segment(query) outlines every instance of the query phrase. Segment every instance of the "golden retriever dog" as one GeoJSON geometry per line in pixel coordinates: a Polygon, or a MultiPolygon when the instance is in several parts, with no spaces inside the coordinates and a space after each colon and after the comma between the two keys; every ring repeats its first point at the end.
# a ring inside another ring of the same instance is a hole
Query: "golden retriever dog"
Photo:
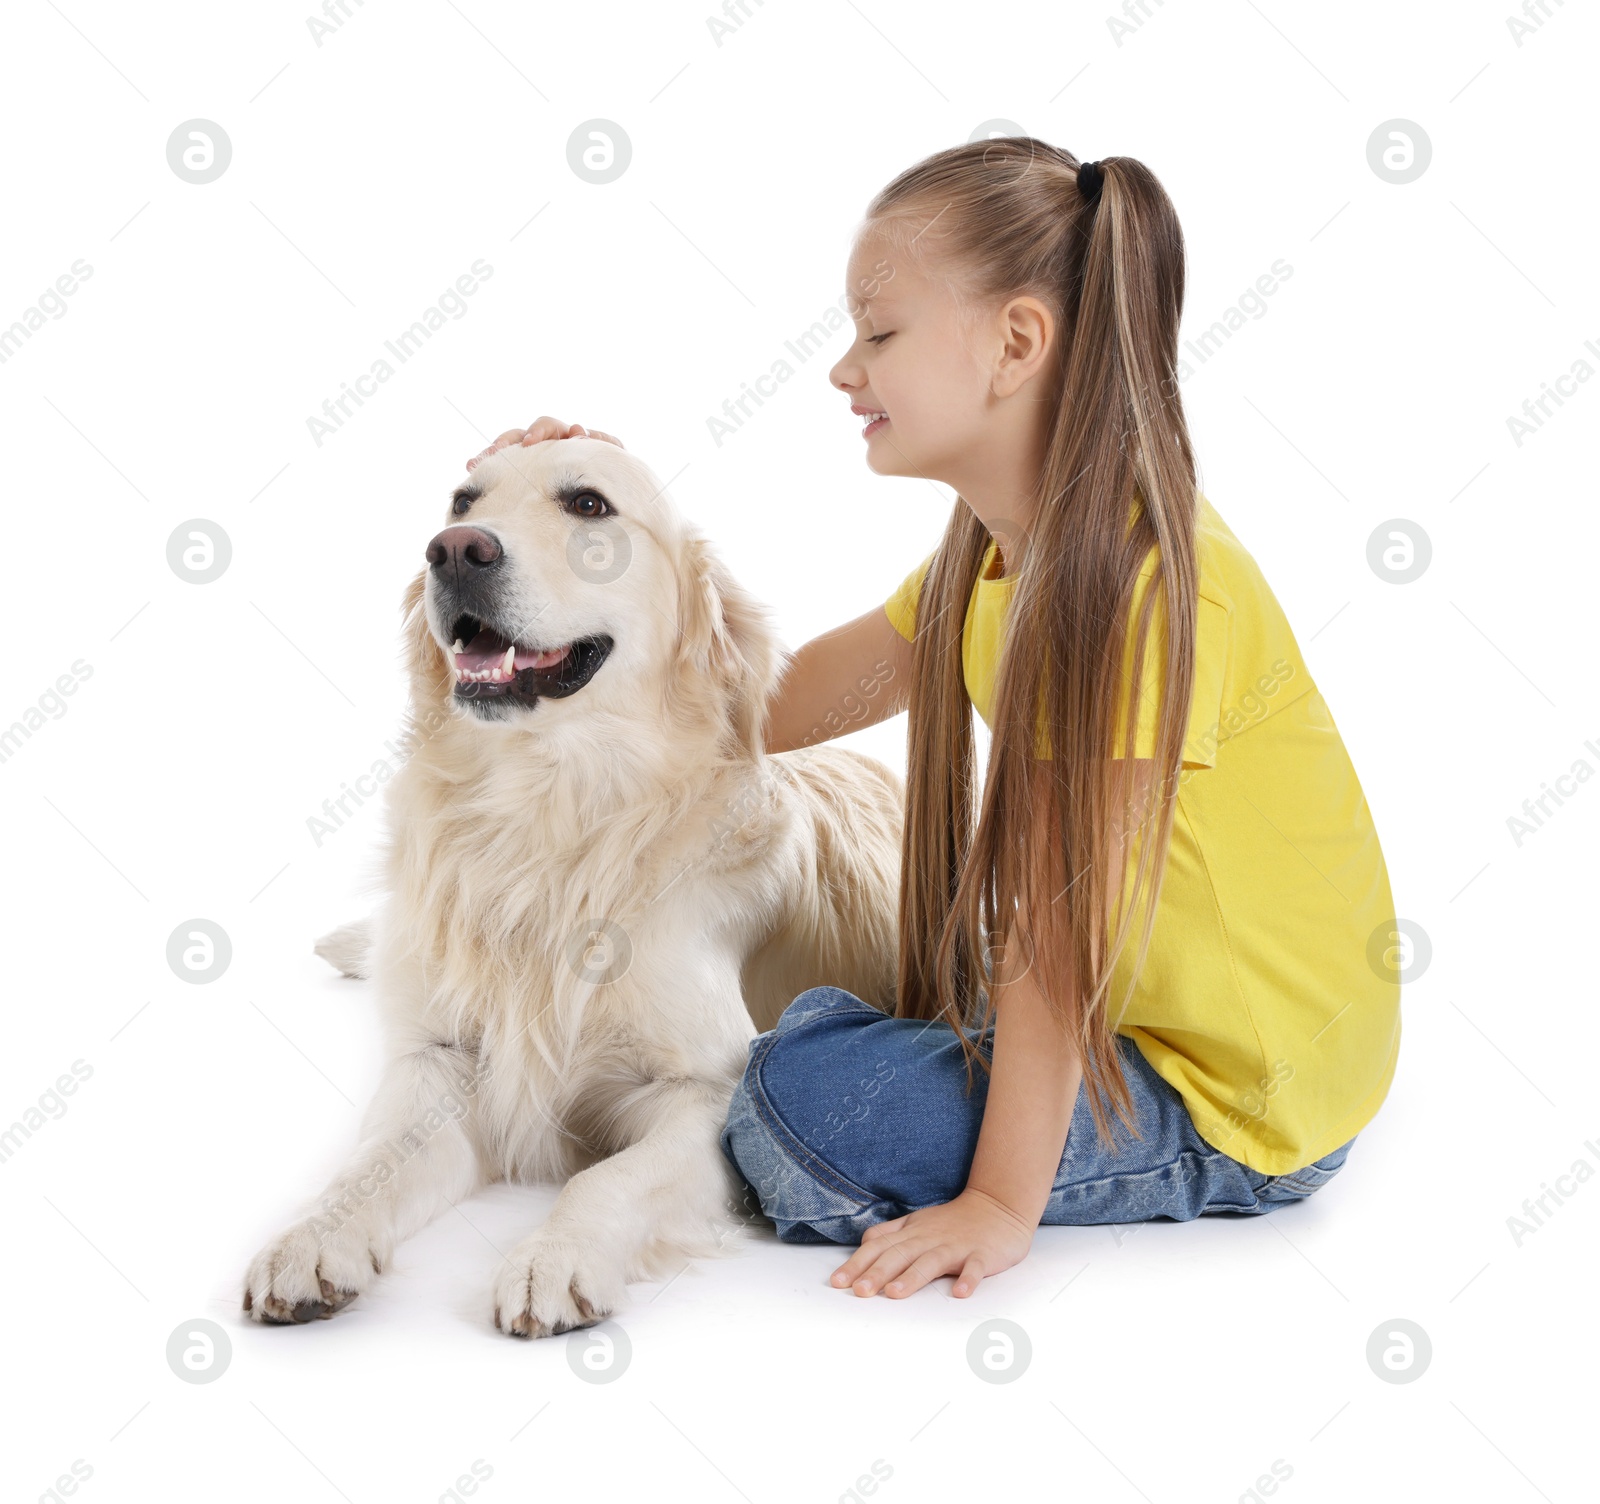
{"type": "Polygon", "coordinates": [[[317,951],[350,975],[371,976],[385,1024],[387,1064],[352,1156],[307,1213],[264,1247],[247,1270],[243,1306],[253,1320],[280,1325],[330,1317],[371,1286],[402,1240],[486,1182],[565,1182],[548,1220],[502,1261],[491,1296],[496,1327],[515,1336],[543,1336],[594,1323],[615,1311],[630,1280],[654,1279],[728,1247],[745,1187],[718,1140],[750,1043],[804,989],[831,983],[893,1010],[903,780],[880,762],[834,746],[769,756],[763,749],[765,705],[785,658],[765,610],[736,582],[639,458],[602,439],[570,438],[498,451],[461,482],[403,600],[411,754],[387,787],[381,901],[371,919],[325,935],[317,951]]]}

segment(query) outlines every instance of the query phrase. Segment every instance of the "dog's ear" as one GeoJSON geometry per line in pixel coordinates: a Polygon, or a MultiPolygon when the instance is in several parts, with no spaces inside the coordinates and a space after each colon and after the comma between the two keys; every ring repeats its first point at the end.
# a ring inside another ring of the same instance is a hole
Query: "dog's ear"
{"type": "Polygon", "coordinates": [[[744,755],[755,757],[763,750],[766,703],[776,681],[783,654],[767,609],[737,582],[703,537],[692,537],[686,542],[679,626],[679,667],[693,674],[705,676],[725,692],[730,729],[744,755]]]}
{"type": "Polygon", "coordinates": [[[427,572],[424,568],[409,582],[402,599],[404,657],[414,704],[419,708],[446,708],[452,689],[450,667],[428,624],[425,603],[427,572]]]}

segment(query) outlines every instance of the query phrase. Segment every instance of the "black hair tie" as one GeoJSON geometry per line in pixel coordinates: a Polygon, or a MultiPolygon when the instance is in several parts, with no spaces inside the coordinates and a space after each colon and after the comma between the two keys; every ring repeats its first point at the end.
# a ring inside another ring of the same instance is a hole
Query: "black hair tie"
{"type": "Polygon", "coordinates": [[[1077,171],[1077,186],[1081,196],[1092,208],[1098,203],[1103,185],[1104,175],[1100,161],[1082,162],[1077,171]]]}

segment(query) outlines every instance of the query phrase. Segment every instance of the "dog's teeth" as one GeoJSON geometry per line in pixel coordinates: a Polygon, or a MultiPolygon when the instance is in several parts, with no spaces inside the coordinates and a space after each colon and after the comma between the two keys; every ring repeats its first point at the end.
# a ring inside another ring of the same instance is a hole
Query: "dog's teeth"
{"type": "Polygon", "coordinates": [[[459,636],[455,641],[453,647],[453,652],[458,655],[465,653],[465,648],[459,636]]]}
{"type": "Polygon", "coordinates": [[[508,646],[503,662],[500,666],[502,674],[509,675],[514,674],[515,644],[508,646]]]}

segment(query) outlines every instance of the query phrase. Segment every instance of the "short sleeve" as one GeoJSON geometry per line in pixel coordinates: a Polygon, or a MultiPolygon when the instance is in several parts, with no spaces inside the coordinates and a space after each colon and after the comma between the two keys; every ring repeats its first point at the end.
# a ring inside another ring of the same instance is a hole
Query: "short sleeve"
{"type": "Polygon", "coordinates": [[[910,572],[885,602],[884,609],[895,629],[909,641],[914,638],[915,626],[915,608],[922,584],[935,555],[931,553],[910,572]]]}
{"type": "MultiPolygon", "coordinates": [[[[1183,766],[1202,768],[1214,766],[1218,725],[1230,643],[1231,613],[1226,605],[1203,594],[1198,601],[1194,685],[1183,753],[1183,766]]],[[[1165,667],[1166,618],[1164,589],[1158,593],[1146,639],[1134,757],[1144,759],[1154,758],[1165,667]]],[[[1132,668],[1139,616],[1155,575],[1154,560],[1139,572],[1129,613],[1111,756],[1122,756],[1132,684],[1132,668]]]]}

